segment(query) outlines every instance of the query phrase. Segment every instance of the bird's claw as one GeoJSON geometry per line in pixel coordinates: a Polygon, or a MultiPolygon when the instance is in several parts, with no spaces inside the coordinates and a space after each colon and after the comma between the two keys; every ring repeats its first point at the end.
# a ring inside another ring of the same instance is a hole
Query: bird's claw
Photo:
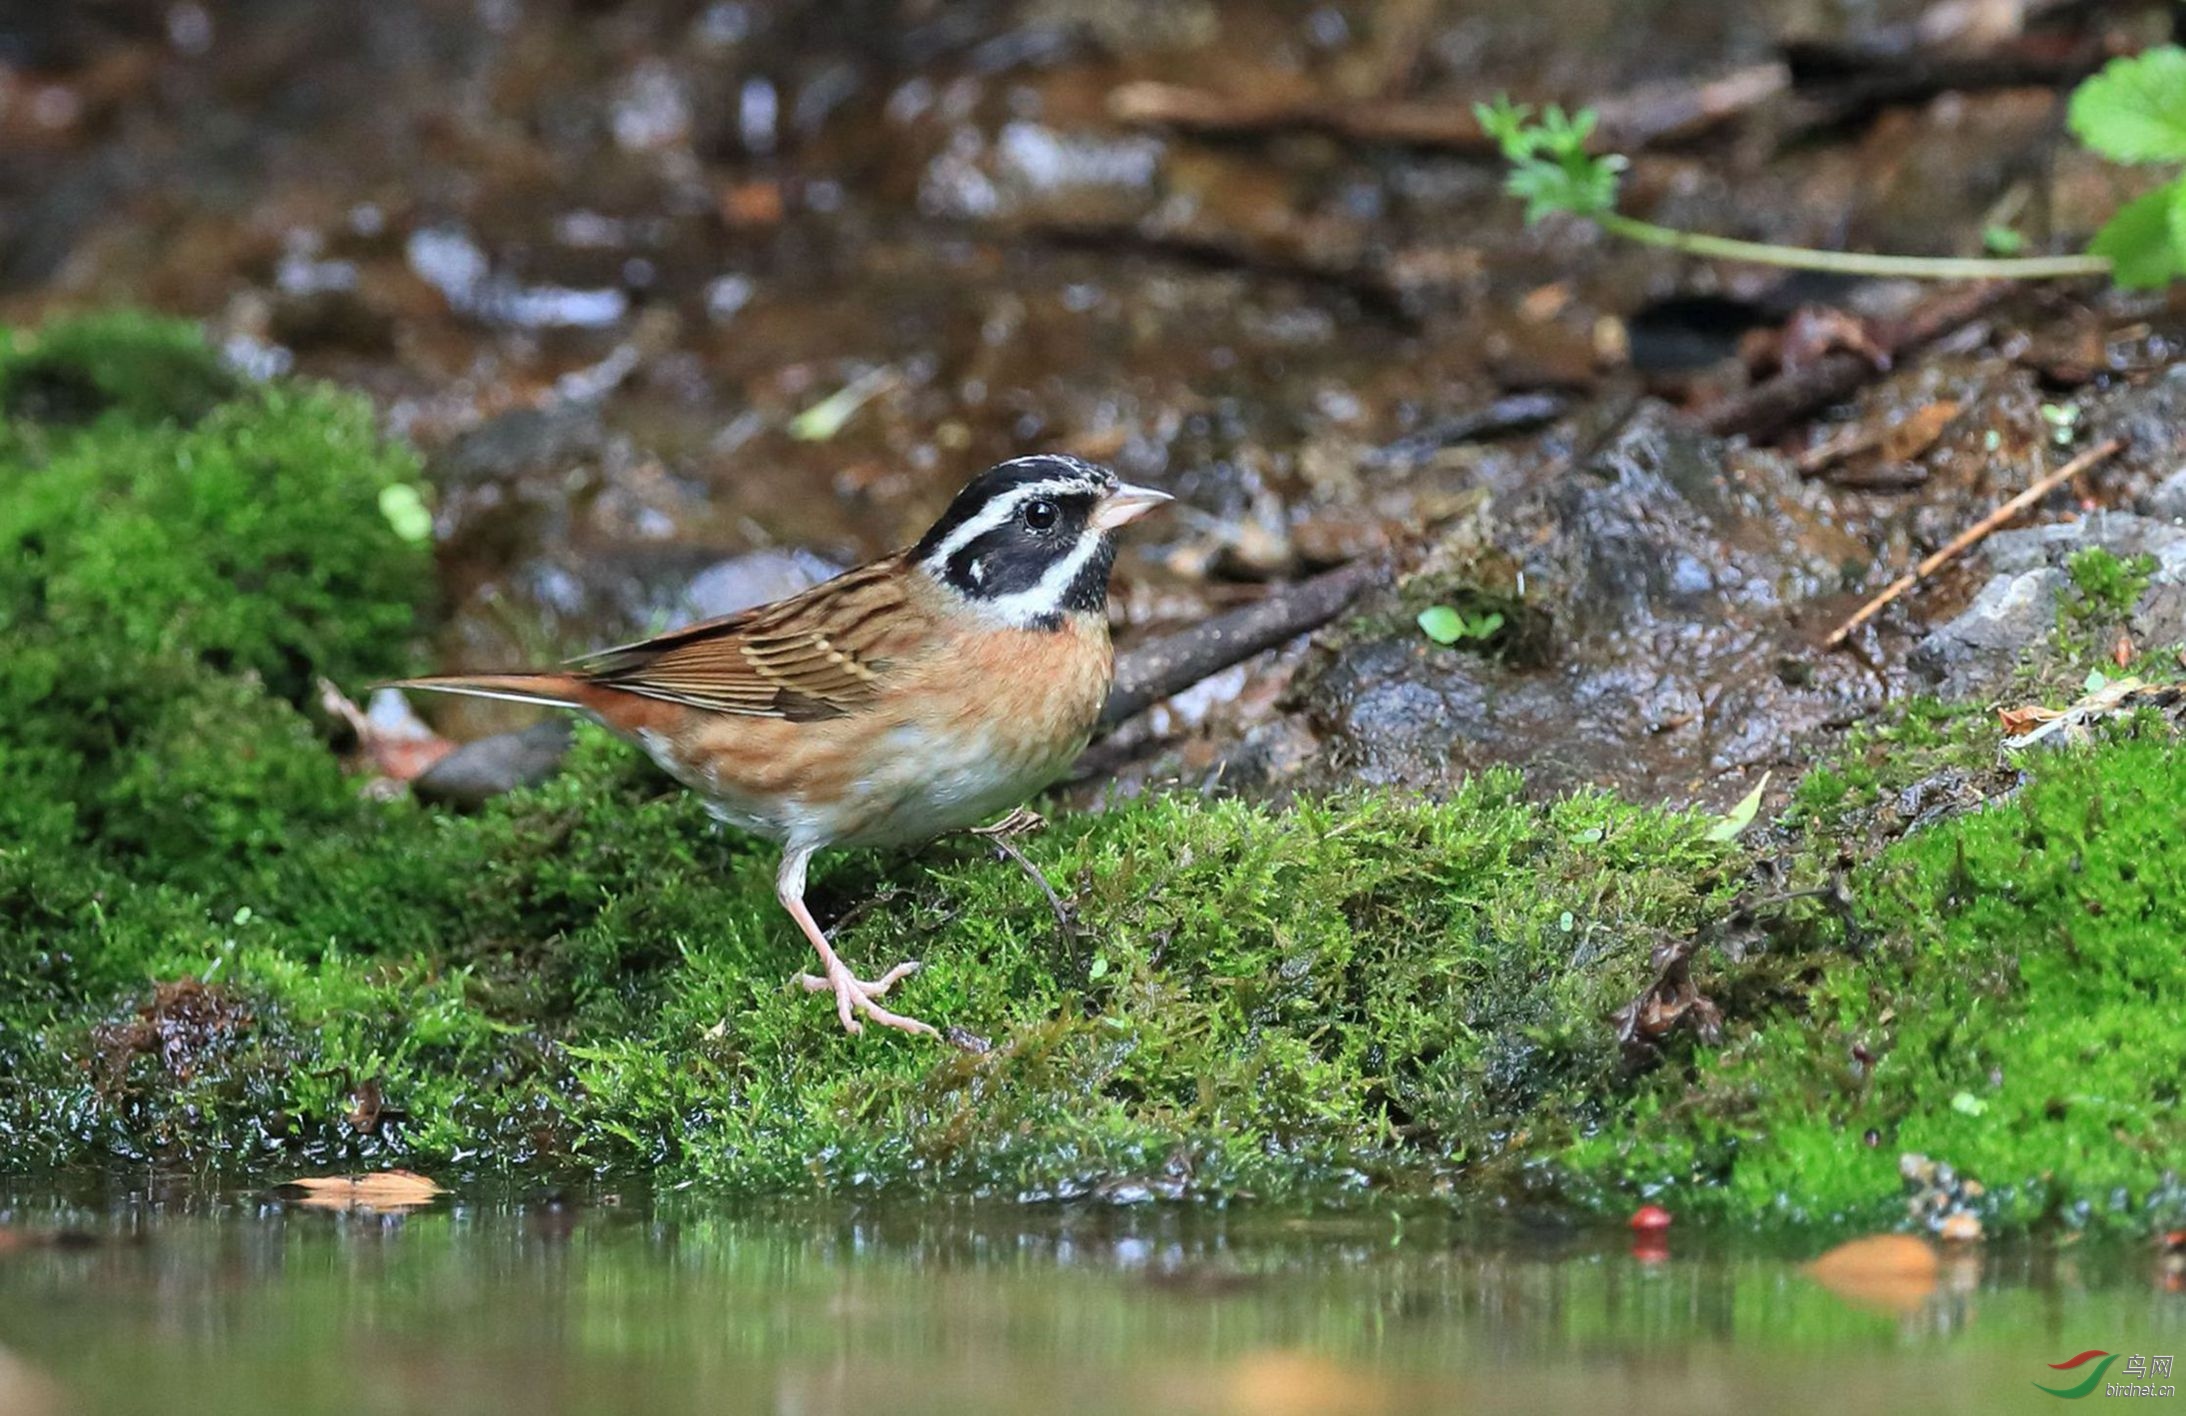
{"type": "Polygon", "coordinates": [[[809,992],[834,992],[838,1015],[846,1031],[858,1035],[864,1028],[856,1015],[862,1013],[876,1024],[920,1035],[939,1036],[937,1030],[924,1022],[894,1013],[874,1001],[886,994],[897,982],[919,971],[921,965],[917,960],[900,963],[876,980],[870,982],[858,979],[845,967],[831,960],[825,977],[801,973],[796,980],[809,992]]]}
{"type": "Polygon", "coordinates": [[[1043,829],[1047,824],[1044,817],[1027,807],[1020,806],[1013,809],[1001,819],[989,825],[969,828],[971,834],[989,838],[1001,839],[1029,833],[1043,829]]]}

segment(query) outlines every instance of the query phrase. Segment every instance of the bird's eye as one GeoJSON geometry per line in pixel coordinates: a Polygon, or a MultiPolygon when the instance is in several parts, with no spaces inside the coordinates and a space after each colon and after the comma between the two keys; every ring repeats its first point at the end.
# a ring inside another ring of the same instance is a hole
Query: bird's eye
{"type": "Polygon", "coordinates": [[[1025,525],[1036,532],[1044,532],[1053,528],[1059,519],[1059,508],[1052,500],[1038,499],[1027,503],[1021,516],[1025,525]]]}

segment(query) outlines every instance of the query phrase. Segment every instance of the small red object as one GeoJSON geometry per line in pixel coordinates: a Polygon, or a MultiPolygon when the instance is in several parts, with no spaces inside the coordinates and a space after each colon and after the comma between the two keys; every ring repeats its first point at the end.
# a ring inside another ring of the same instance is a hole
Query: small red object
{"type": "Polygon", "coordinates": [[[1649,1204],[1641,1207],[1632,1214],[1628,1224],[1633,1230],[1644,1233],[1658,1233],[1669,1228],[1673,1222],[1671,1214],[1660,1206],[1649,1204]]]}

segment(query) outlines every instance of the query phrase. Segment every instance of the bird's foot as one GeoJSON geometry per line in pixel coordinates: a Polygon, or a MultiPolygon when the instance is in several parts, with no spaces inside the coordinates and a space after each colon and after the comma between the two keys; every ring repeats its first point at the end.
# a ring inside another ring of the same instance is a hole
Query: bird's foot
{"type": "Polygon", "coordinates": [[[989,825],[969,828],[971,834],[998,840],[1031,833],[1044,828],[1047,824],[1045,818],[1027,807],[1020,806],[1013,809],[1001,819],[989,825]]]}
{"type": "Polygon", "coordinates": [[[809,992],[833,992],[840,1020],[848,1033],[857,1034],[863,1030],[857,1015],[861,1013],[878,1025],[929,1036],[939,1036],[937,1030],[924,1022],[892,1012],[874,1001],[887,993],[898,981],[917,972],[921,966],[916,960],[900,963],[876,980],[869,982],[856,978],[845,964],[830,953],[825,959],[826,976],[799,974],[797,981],[809,992]]]}

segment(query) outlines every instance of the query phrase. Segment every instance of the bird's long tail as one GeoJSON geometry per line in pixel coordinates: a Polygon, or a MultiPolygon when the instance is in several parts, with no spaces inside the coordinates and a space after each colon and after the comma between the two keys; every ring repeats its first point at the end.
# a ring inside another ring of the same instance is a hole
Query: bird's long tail
{"type": "Polygon", "coordinates": [[[592,709],[599,691],[587,681],[572,674],[552,672],[433,676],[396,681],[380,686],[446,693],[573,709],[592,709]]]}

